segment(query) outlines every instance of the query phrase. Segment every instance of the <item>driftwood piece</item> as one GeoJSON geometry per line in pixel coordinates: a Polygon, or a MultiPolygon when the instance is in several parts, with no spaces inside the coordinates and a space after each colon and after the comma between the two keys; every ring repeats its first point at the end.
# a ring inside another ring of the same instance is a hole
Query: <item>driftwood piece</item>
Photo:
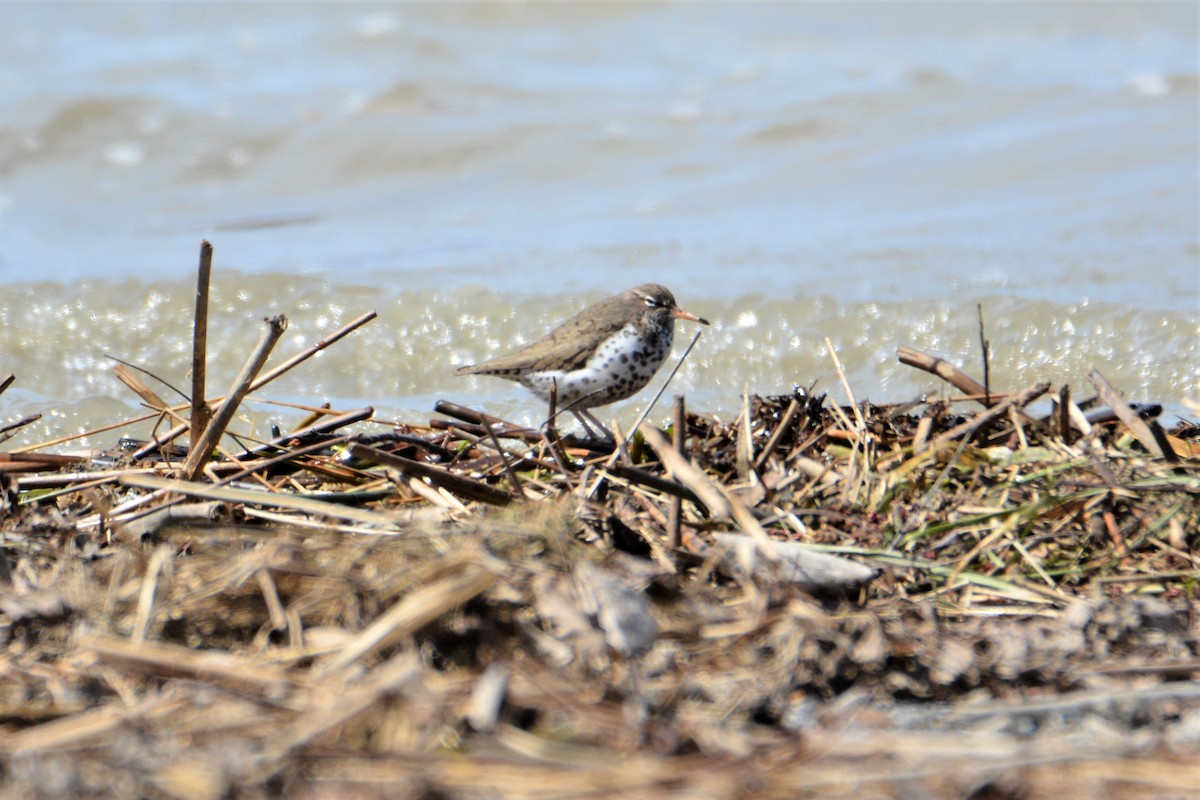
{"type": "Polygon", "coordinates": [[[856,561],[814,550],[801,543],[773,540],[764,543],[750,536],[734,533],[716,533],[716,546],[721,552],[719,565],[724,571],[740,580],[752,579],[765,584],[786,582],[813,593],[846,593],[858,590],[876,577],[877,571],[856,561]]]}
{"type": "Polygon", "coordinates": [[[173,524],[184,524],[211,523],[230,515],[228,504],[220,501],[207,501],[199,503],[179,504],[174,503],[157,509],[146,515],[123,525],[121,535],[127,542],[152,536],[165,526],[173,524]]]}
{"type": "Polygon", "coordinates": [[[81,463],[87,460],[83,457],[63,454],[15,453],[0,453],[0,472],[32,471],[57,469],[81,463]]]}
{"type": "Polygon", "coordinates": [[[912,366],[935,375],[958,389],[964,394],[975,397],[986,407],[999,401],[995,394],[990,394],[985,386],[961,370],[957,365],[940,357],[928,354],[908,346],[902,346],[897,349],[898,360],[905,365],[912,366]]]}
{"type": "Polygon", "coordinates": [[[42,413],[36,413],[14,421],[0,425],[0,436],[4,436],[5,439],[11,438],[12,432],[20,428],[38,421],[42,419],[42,413]]]}

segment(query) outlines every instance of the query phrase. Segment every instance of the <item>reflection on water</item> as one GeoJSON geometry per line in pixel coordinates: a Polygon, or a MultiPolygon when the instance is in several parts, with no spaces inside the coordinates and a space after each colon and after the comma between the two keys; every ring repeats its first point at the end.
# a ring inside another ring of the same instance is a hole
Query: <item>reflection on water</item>
{"type": "MultiPolygon", "coordinates": [[[[286,312],[291,323],[270,364],[281,362],[372,308],[380,317],[258,393],[260,397],[311,405],[328,400],[340,409],[372,404],[382,418],[423,423],[439,397],[484,406],[494,413],[531,424],[545,411],[523,388],[503,380],[454,376],[454,368],[531,342],[597,295],[555,295],[533,300],[476,286],[412,292],[266,276],[217,274],[211,303],[209,388],[215,396],[228,386],[261,333],[263,316],[286,312]]],[[[849,305],[832,296],[739,294],[719,299],[681,295],[680,302],[711,320],[669,393],[685,393],[696,410],[735,413],[744,388],[766,395],[813,384],[841,402],[845,399],[823,339],[831,339],[858,400],[901,401],[946,391],[935,378],[898,364],[894,350],[904,343],[955,360],[971,373],[982,374],[975,303],[930,302],[917,311],[900,299],[849,305]]],[[[2,398],[5,417],[45,410],[53,413],[24,433],[21,442],[38,441],[133,415],[137,399],[114,378],[109,355],[134,362],[184,391],[189,385],[192,286],[185,283],[99,282],[84,287],[88,302],[77,301],[75,290],[48,283],[29,288],[23,297],[0,303],[0,345],[19,380],[2,398]]],[[[1196,395],[1197,317],[1100,303],[1064,304],[980,295],[991,350],[990,375],[996,390],[1018,389],[1039,380],[1071,383],[1077,399],[1091,394],[1086,372],[1093,364],[1133,399],[1160,400],[1176,412],[1183,397],[1196,395]]],[[[302,412],[258,405],[242,429],[265,438],[271,422],[294,423],[302,412]]],[[[649,388],[638,398],[613,408],[625,425],[653,393],[649,388]]],[[[675,352],[680,354],[693,331],[680,329],[675,352]]],[[[650,388],[656,389],[669,370],[664,369],[650,388]]],[[[163,397],[174,398],[173,391],[155,386],[163,397]]]]}
{"type": "Polygon", "coordinates": [[[108,421],[132,407],[103,354],[125,357],[186,385],[192,270],[201,236],[217,246],[212,387],[230,380],[258,335],[257,319],[282,310],[293,324],[280,348],[292,353],[363,311],[377,307],[381,319],[270,388],[273,398],[378,406],[384,413],[419,419],[443,395],[487,402],[498,412],[532,419],[538,412],[518,386],[452,376],[453,367],[536,337],[592,299],[653,279],[713,321],[677,385],[701,408],[736,409],[743,386],[766,393],[817,380],[838,396],[823,338],[831,338],[860,398],[898,400],[937,387],[894,361],[895,347],[907,343],[977,364],[976,303],[986,306],[994,382],[1012,388],[1039,378],[1070,380],[1078,395],[1091,362],[1133,396],[1174,403],[1197,392],[1200,277],[1197,8],[1192,4],[531,4],[293,5],[243,4],[7,5],[0,33],[0,226],[0,372],[19,376],[0,401],[0,416],[48,412],[33,438],[108,421]]]}

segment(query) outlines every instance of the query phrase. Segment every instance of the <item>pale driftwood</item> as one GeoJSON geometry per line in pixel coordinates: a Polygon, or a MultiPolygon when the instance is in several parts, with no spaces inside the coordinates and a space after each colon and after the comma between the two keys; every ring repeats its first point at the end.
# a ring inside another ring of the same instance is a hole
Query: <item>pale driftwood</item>
{"type": "Polygon", "coordinates": [[[105,663],[118,664],[125,669],[163,677],[178,677],[250,691],[267,699],[281,699],[293,685],[293,680],[284,669],[246,657],[221,651],[198,651],[188,647],[168,643],[138,642],[106,635],[92,635],[82,639],[79,643],[81,649],[89,651],[105,663]]]}
{"type": "Polygon", "coordinates": [[[599,628],[603,631],[606,644],[623,656],[639,655],[649,650],[657,638],[658,628],[644,593],[587,561],[580,561],[572,572],[574,593],[582,609],[595,620],[599,628]]]}
{"type": "Polygon", "coordinates": [[[147,515],[131,521],[122,526],[121,535],[128,542],[154,535],[166,525],[196,523],[213,523],[224,517],[228,517],[230,513],[228,504],[219,500],[198,503],[184,504],[174,504],[156,509],[147,515]]]}
{"type": "Polygon", "coordinates": [[[790,583],[808,592],[847,592],[854,591],[869,583],[876,575],[876,570],[853,560],[813,550],[802,543],[772,540],[764,543],[745,534],[729,533],[715,533],[716,545],[721,552],[719,564],[724,571],[739,579],[755,579],[764,583],[790,583]]]}
{"type": "Polygon", "coordinates": [[[493,731],[496,726],[507,691],[510,673],[507,663],[503,661],[496,661],[489,665],[477,678],[472,689],[466,716],[467,721],[474,730],[485,733],[493,731]]]}

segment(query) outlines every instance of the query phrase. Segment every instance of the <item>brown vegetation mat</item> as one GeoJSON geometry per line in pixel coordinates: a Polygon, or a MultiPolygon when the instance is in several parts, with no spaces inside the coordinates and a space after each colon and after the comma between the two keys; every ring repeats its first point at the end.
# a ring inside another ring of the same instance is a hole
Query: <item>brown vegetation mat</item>
{"type": "MultiPolygon", "coordinates": [[[[194,419],[203,453],[159,442],[127,449],[109,463],[11,451],[0,462],[0,797],[373,798],[381,797],[1186,797],[1200,787],[1200,646],[1197,617],[1200,428],[1183,424],[1168,434],[1093,374],[1103,412],[1056,388],[1050,412],[1030,409],[1051,387],[900,406],[840,405],[804,393],[750,398],[731,420],[684,413],[663,434],[648,426],[622,447],[593,449],[541,431],[522,431],[447,403],[433,424],[361,433],[372,412],[319,411],[304,429],[258,445],[213,451],[233,414],[221,402],[171,409],[142,384],[138,394],[182,434],[194,419]]],[[[951,366],[903,348],[901,358],[963,388],[971,381],[951,366]]],[[[255,389],[265,353],[238,381],[255,389]]]]}

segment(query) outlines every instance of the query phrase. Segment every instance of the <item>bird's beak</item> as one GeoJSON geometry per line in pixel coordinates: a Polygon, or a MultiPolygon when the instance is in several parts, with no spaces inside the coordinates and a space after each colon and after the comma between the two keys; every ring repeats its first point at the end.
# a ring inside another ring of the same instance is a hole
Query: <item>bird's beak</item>
{"type": "Polygon", "coordinates": [[[705,325],[711,324],[706,320],[690,312],[689,312],[676,307],[671,309],[671,316],[676,319],[681,319],[696,322],[705,325]]]}

